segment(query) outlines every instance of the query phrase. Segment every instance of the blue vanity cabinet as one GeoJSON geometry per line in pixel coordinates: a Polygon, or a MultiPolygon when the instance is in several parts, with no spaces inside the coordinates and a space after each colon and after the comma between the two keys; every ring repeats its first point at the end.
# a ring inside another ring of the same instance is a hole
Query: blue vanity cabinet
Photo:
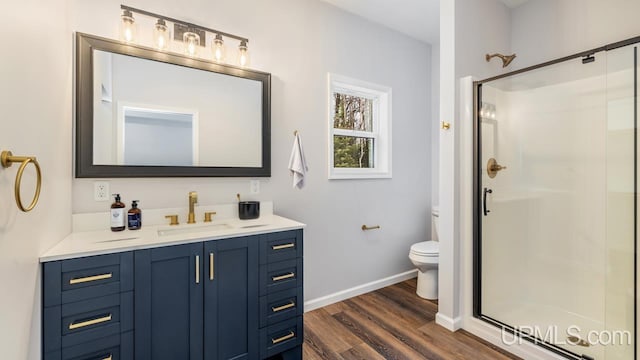
{"type": "Polygon", "coordinates": [[[135,318],[136,322],[135,343],[135,360],[165,360],[183,359],[195,360],[258,359],[258,236],[251,236],[135,251],[135,318]]]}
{"type": "Polygon", "coordinates": [[[136,328],[134,341],[135,359],[140,360],[203,360],[203,280],[202,267],[204,259],[202,243],[162,247],[135,251],[135,320],[136,328]]]}

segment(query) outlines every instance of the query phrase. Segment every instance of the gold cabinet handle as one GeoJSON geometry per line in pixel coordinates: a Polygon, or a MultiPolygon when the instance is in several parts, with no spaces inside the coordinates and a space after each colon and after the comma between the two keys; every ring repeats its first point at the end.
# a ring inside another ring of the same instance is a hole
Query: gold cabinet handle
{"type": "Polygon", "coordinates": [[[362,231],[365,231],[378,229],[382,228],[379,225],[373,226],[370,227],[366,225],[362,225],[361,227],[362,231]]]}
{"type": "Polygon", "coordinates": [[[447,122],[443,121],[441,123],[441,129],[445,130],[449,130],[451,126],[451,124],[447,122]]]}
{"type": "Polygon", "coordinates": [[[289,339],[293,338],[295,335],[296,334],[292,331],[290,331],[289,334],[286,335],[276,339],[272,339],[272,344],[274,344],[274,345],[289,339]]]}
{"type": "Polygon", "coordinates": [[[272,307],[272,312],[274,313],[278,312],[291,308],[295,307],[295,302],[293,301],[288,302],[290,303],[277,307],[272,307]]]}
{"type": "Polygon", "coordinates": [[[212,222],[212,216],[217,214],[217,212],[213,211],[211,212],[205,212],[204,215],[204,222],[212,222]]]}
{"type": "Polygon", "coordinates": [[[195,280],[196,284],[199,284],[200,282],[200,276],[199,267],[200,269],[199,261],[199,257],[197,254],[195,257],[195,280]]]}
{"type": "Polygon", "coordinates": [[[272,250],[280,250],[290,248],[292,248],[296,245],[293,243],[286,243],[288,244],[274,245],[272,246],[272,250]]]}
{"type": "Polygon", "coordinates": [[[28,212],[34,209],[38,201],[41,192],[42,176],[41,170],[38,162],[35,157],[21,156],[15,156],[9,151],[2,151],[0,154],[0,162],[3,168],[8,168],[15,162],[20,162],[21,164],[17,172],[14,188],[14,192],[16,204],[19,209],[24,212],[28,212]],[[23,174],[25,169],[29,163],[33,163],[36,171],[37,178],[34,196],[29,206],[24,206],[21,197],[21,183],[23,174]]]}
{"type": "Polygon", "coordinates": [[[288,273],[283,275],[277,276],[272,277],[272,281],[279,281],[295,277],[295,273],[291,272],[288,273]]]}
{"type": "Polygon", "coordinates": [[[112,354],[109,354],[108,357],[107,357],[102,360],[112,360],[112,354]]]}
{"type": "Polygon", "coordinates": [[[77,323],[73,323],[69,324],[69,330],[72,330],[89,326],[102,323],[107,322],[112,320],[112,314],[109,314],[109,315],[102,317],[77,323]]]}
{"type": "Polygon", "coordinates": [[[209,256],[210,263],[209,266],[210,270],[209,272],[209,276],[210,280],[214,280],[214,253],[210,253],[209,256]]]}
{"type": "Polygon", "coordinates": [[[107,274],[102,274],[93,276],[78,278],[73,278],[69,280],[69,284],[71,285],[83,283],[96,281],[108,279],[112,278],[113,274],[111,273],[105,273],[107,274]]]}

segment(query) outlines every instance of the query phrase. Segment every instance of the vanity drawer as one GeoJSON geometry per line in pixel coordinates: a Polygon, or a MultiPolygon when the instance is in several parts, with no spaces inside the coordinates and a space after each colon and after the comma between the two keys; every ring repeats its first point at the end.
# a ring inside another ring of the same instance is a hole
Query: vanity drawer
{"type": "Polygon", "coordinates": [[[134,337],[133,332],[125,332],[127,333],[117,334],[102,338],[89,342],[55,351],[44,354],[44,360],[134,360],[134,337]]]}
{"type": "Polygon", "coordinates": [[[87,342],[128,331],[133,330],[133,292],[126,292],[64,305],[44,308],[43,345],[45,352],[78,345],[87,342]]]}
{"type": "Polygon", "coordinates": [[[304,306],[303,301],[303,292],[302,287],[298,287],[260,297],[260,328],[285,320],[302,315],[304,306]]]}
{"type": "Polygon", "coordinates": [[[303,338],[303,321],[301,316],[269,326],[260,330],[261,358],[264,359],[302,344],[303,338]]]}
{"type": "Polygon", "coordinates": [[[260,296],[263,296],[272,293],[302,286],[302,259],[300,258],[265,265],[261,265],[260,274],[260,296]]]}
{"type": "Polygon", "coordinates": [[[43,263],[44,270],[43,289],[45,307],[53,306],[80,301],[101,296],[133,290],[133,252],[120,253],[88,257],[43,263]]]}
{"type": "Polygon", "coordinates": [[[260,264],[264,265],[265,264],[302,257],[302,230],[293,230],[284,232],[265,234],[261,240],[260,247],[260,264]]]}

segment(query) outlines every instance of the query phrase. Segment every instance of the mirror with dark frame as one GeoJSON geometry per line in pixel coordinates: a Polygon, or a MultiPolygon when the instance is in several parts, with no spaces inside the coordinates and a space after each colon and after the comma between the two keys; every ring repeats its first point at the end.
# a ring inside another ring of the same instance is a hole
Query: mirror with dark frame
{"type": "Polygon", "coordinates": [[[207,61],[85,34],[77,33],[76,38],[76,178],[132,177],[270,177],[270,74],[207,61]]]}

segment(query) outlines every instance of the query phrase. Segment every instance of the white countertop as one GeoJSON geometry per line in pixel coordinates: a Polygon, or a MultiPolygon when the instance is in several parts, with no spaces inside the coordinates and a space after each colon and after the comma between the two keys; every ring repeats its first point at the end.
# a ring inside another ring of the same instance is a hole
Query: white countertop
{"type": "Polygon", "coordinates": [[[40,256],[40,262],[47,262],[87,256],[97,255],[188,243],[283,231],[304,228],[305,224],[276,215],[268,214],[254,220],[240,220],[236,218],[219,219],[210,223],[182,224],[176,226],[162,225],[154,225],[144,226],[138,230],[126,230],[118,232],[113,232],[109,230],[79,231],[73,232],[52,248],[40,256]]]}

